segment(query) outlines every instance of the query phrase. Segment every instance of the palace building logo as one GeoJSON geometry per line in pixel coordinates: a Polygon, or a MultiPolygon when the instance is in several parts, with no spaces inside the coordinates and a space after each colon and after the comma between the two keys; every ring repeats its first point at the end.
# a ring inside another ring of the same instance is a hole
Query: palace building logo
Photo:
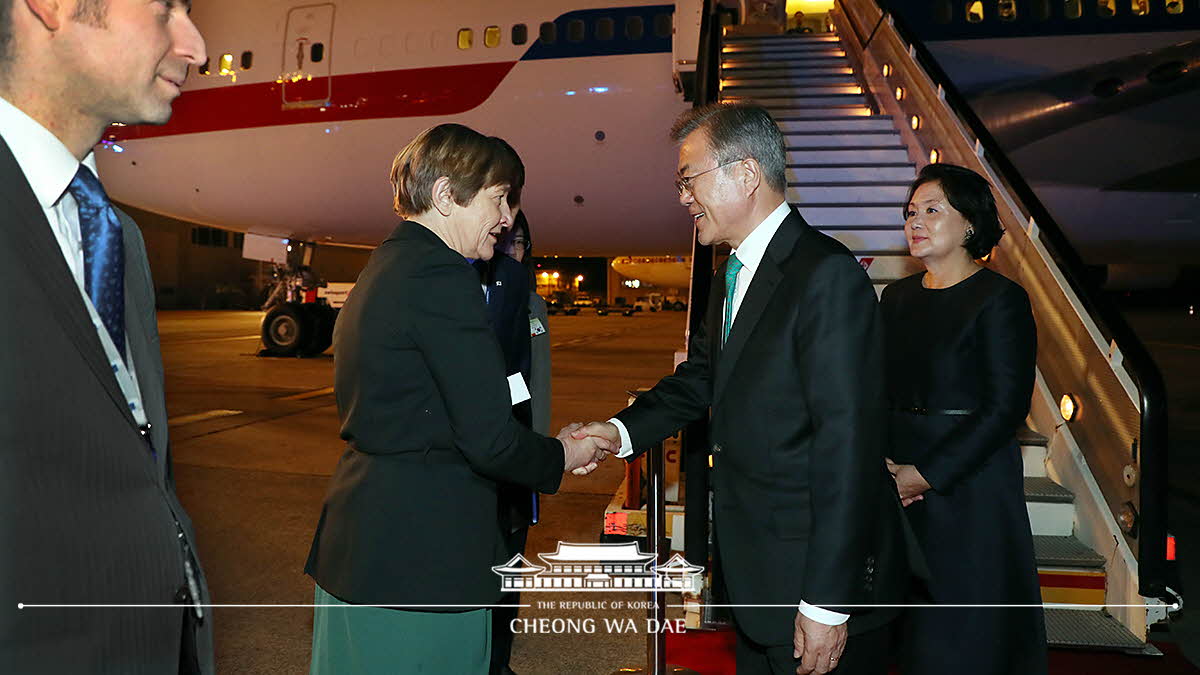
{"type": "Polygon", "coordinates": [[[678,553],[662,565],[654,565],[655,555],[641,552],[636,542],[605,544],[583,544],[559,542],[555,553],[538,553],[545,566],[534,564],[519,553],[503,565],[491,567],[501,579],[501,590],[506,591],[644,591],[656,589],[675,592],[700,592],[704,568],[690,564],[678,553]]]}

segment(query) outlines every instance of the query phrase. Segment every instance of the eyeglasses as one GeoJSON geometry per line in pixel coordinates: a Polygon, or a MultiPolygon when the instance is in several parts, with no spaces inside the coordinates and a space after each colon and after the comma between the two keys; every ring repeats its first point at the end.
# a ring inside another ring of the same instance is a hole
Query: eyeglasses
{"type": "Polygon", "coordinates": [[[695,179],[725,166],[742,161],[746,158],[742,158],[729,161],[709,169],[690,176],[679,177],[675,182],[675,187],[681,197],[685,192],[692,193],[692,184],[695,179]]]}

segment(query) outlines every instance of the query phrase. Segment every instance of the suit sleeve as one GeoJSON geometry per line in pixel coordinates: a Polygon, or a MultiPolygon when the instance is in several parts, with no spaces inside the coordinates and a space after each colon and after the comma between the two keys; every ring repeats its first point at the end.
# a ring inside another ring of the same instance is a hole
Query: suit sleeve
{"type": "Polygon", "coordinates": [[[876,297],[865,273],[852,257],[840,255],[826,258],[815,269],[804,300],[805,329],[800,331],[795,345],[814,430],[809,461],[809,478],[812,519],[806,564],[803,573],[803,600],[813,605],[848,613],[836,605],[853,601],[860,591],[862,562],[875,541],[875,520],[882,492],[884,407],[882,340],[876,297]]]}
{"type": "Polygon", "coordinates": [[[516,484],[552,494],[558,489],[564,468],[564,456],[561,442],[535,433],[519,424],[512,415],[503,357],[485,314],[485,307],[476,276],[469,266],[444,262],[427,268],[422,273],[409,300],[416,309],[413,330],[414,338],[444,402],[453,430],[455,445],[475,471],[494,480],[516,484]]]}
{"type": "Polygon", "coordinates": [[[1035,376],[1037,343],[1036,328],[1029,299],[1023,288],[1013,283],[1006,283],[1002,292],[995,295],[980,312],[976,328],[980,391],[977,412],[939,443],[928,455],[931,459],[917,467],[928,483],[940,493],[949,490],[964,477],[978,468],[994,453],[1007,448],[1029,411],[1035,376]]]}
{"type": "Polygon", "coordinates": [[[708,331],[713,314],[709,310],[705,319],[690,339],[687,359],[677,367],[674,373],[664,378],[650,390],[640,395],[633,404],[614,416],[624,424],[630,435],[633,452],[625,458],[628,462],[640,455],[650,446],[672,435],[689,423],[705,415],[711,405],[712,389],[708,331]]]}

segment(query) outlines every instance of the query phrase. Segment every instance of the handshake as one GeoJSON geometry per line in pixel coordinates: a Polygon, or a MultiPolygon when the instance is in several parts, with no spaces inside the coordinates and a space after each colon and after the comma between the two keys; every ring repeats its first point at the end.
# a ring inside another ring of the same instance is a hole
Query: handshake
{"type": "Polygon", "coordinates": [[[576,423],[569,424],[561,429],[556,438],[563,443],[565,471],[570,471],[575,475],[587,475],[597,468],[598,464],[606,459],[608,455],[617,453],[621,446],[620,433],[615,425],[610,422],[591,422],[586,424],[576,423]]]}

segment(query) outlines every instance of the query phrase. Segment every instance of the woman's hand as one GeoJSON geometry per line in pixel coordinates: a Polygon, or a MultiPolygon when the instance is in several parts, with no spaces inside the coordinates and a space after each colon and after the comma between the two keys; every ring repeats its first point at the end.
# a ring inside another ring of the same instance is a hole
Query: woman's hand
{"type": "Polygon", "coordinates": [[[896,482],[898,491],[903,507],[907,507],[913,503],[924,499],[923,493],[931,489],[931,485],[927,482],[916,467],[911,464],[896,464],[889,458],[885,458],[887,468],[896,482]]]}

